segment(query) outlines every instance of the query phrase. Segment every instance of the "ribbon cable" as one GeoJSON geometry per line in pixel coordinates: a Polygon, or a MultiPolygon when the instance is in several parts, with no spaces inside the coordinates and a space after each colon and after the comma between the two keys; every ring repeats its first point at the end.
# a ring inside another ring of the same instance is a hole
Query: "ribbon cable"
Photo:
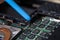
{"type": "Polygon", "coordinates": [[[5,2],[6,2],[15,10],[20,14],[18,15],[20,15],[28,21],[32,20],[31,19],[27,12],[26,12],[16,3],[12,0],[5,0],[5,2]]]}

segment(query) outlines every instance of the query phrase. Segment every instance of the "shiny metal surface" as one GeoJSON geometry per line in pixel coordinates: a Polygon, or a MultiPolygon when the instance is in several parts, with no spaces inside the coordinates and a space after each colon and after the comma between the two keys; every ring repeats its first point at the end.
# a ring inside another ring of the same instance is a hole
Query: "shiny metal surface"
{"type": "Polygon", "coordinates": [[[45,1],[56,3],[60,4],[60,0],[42,0],[45,1]]]}

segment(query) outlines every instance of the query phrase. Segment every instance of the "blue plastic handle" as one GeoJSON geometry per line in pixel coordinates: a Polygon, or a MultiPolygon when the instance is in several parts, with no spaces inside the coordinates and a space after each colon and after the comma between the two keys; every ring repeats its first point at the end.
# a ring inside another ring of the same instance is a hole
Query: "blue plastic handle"
{"type": "Polygon", "coordinates": [[[18,7],[18,3],[17,5],[13,0],[5,0],[5,2],[6,2],[15,10],[24,18],[28,21],[32,20],[31,19],[27,12],[25,12],[19,5],[18,7]]]}

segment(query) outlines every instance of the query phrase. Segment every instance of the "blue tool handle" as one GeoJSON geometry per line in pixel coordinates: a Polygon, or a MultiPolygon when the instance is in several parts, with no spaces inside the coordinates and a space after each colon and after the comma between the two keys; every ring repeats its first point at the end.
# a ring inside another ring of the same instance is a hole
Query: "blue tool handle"
{"type": "Polygon", "coordinates": [[[26,12],[19,6],[12,0],[5,0],[5,2],[6,2],[15,10],[24,18],[28,21],[32,20],[31,19],[27,12],[26,12]]]}

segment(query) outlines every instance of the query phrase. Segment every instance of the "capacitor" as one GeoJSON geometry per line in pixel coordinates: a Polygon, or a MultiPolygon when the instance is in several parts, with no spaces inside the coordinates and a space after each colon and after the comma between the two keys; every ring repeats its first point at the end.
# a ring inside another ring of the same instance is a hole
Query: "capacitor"
{"type": "Polygon", "coordinates": [[[11,34],[10,30],[6,28],[0,28],[0,33],[1,31],[4,35],[4,36],[3,40],[10,40],[11,34]]]}

